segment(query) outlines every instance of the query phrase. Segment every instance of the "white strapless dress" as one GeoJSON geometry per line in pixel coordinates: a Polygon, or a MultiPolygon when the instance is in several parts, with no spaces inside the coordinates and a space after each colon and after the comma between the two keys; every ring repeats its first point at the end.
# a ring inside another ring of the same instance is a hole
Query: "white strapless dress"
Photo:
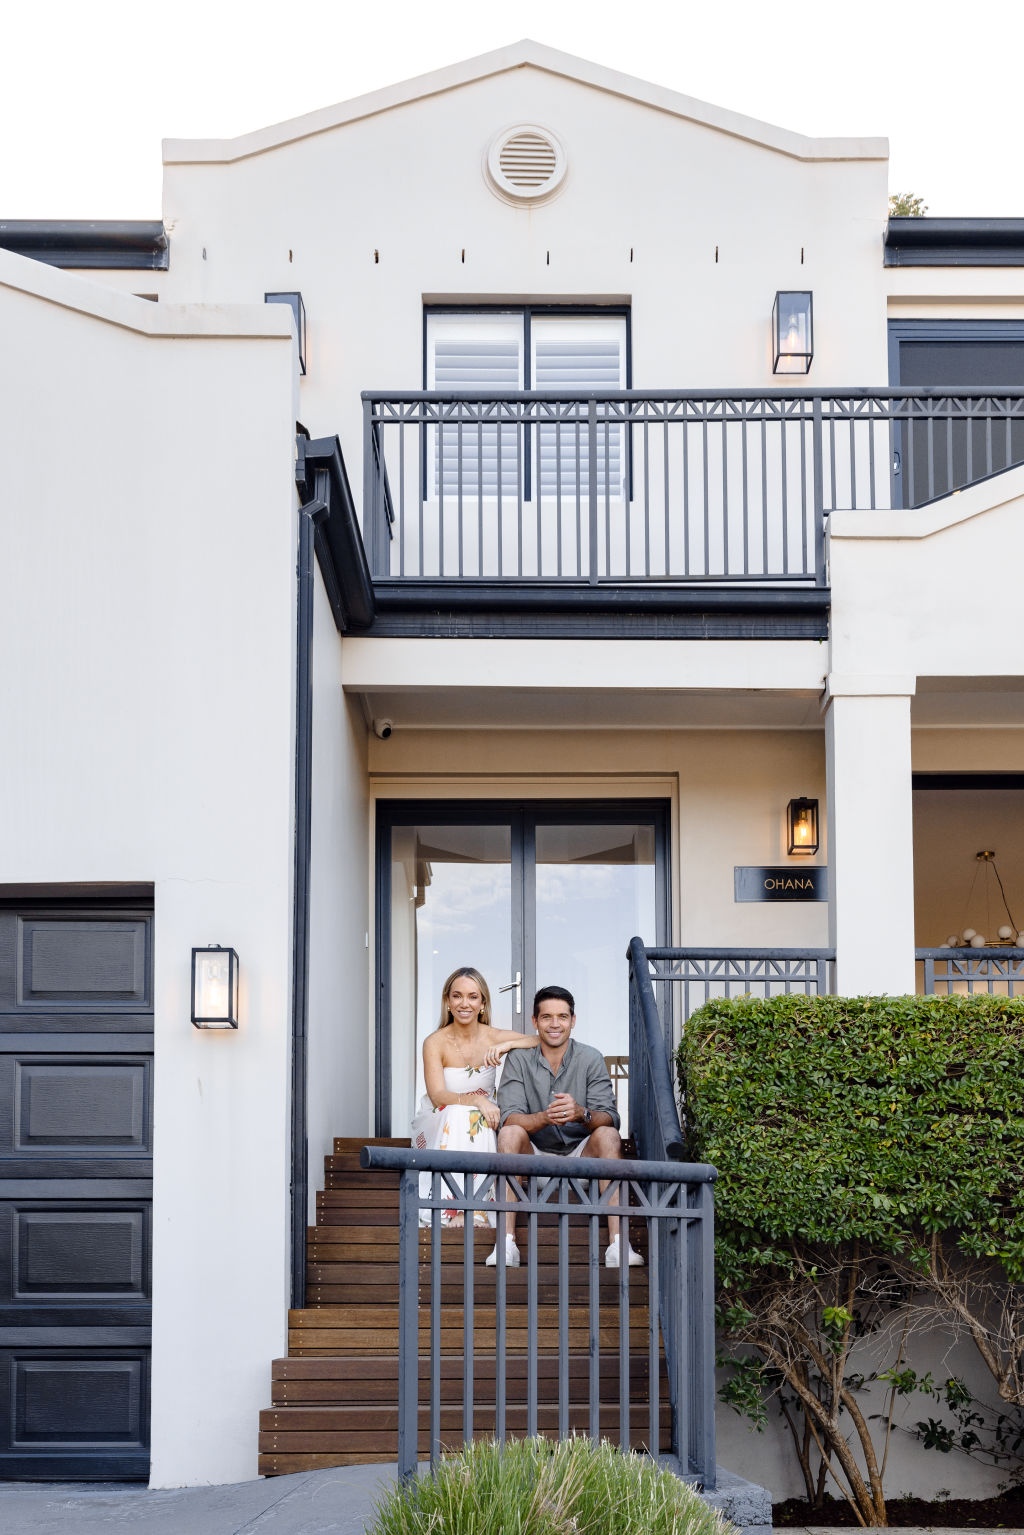
{"type": "MultiPolygon", "coordinates": [[[[480,1108],[455,1103],[437,1108],[425,1094],[411,1125],[411,1137],[414,1148],[459,1151],[495,1152],[496,1138],[480,1108]]],[[[445,1087],[454,1094],[480,1094],[481,1100],[494,1097],[495,1068],[444,1067],[445,1087]]],[[[430,1197],[432,1174],[423,1172],[420,1176],[420,1197],[430,1197]]],[[[430,1225],[432,1211],[420,1210],[420,1224],[430,1225]]],[[[476,1224],[494,1224],[494,1216],[476,1215],[476,1224]]],[[[444,1224],[452,1224],[455,1214],[444,1211],[441,1218],[444,1224]]],[[[448,1190],[442,1190],[442,1197],[452,1198],[448,1190]]]]}

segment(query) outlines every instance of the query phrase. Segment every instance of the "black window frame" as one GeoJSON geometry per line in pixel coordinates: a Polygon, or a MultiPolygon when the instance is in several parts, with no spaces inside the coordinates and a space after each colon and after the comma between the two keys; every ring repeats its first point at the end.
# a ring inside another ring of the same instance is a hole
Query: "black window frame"
{"type": "MultiPolygon", "coordinates": [[[[503,315],[522,316],[524,321],[523,390],[532,390],[532,321],[534,316],[575,318],[622,317],[625,321],[625,389],[633,388],[631,303],[602,304],[595,302],[577,304],[555,303],[445,303],[423,304],[421,388],[425,391],[429,388],[428,320],[430,315],[503,315]]],[[[624,449],[628,498],[632,501],[633,489],[632,450],[632,430],[626,427],[624,449]]],[[[532,502],[532,452],[524,453],[523,502],[532,502]]],[[[424,457],[424,489],[426,489],[426,462],[424,457]]]]}

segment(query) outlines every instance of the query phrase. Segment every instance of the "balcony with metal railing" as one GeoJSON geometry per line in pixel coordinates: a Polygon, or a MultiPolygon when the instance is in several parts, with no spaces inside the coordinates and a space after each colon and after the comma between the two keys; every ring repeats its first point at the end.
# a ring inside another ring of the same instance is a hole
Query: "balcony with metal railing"
{"type": "Polygon", "coordinates": [[[848,389],[835,391],[619,391],[578,396],[552,391],[463,394],[421,391],[364,393],[364,485],[362,527],[380,632],[408,632],[409,616],[506,613],[661,619],[662,632],[786,637],[823,636],[829,599],[825,533],[831,511],[916,508],[1024,461],[1024,391],[848,389]],[[689,627],[672,629],[672,619],[690,614],[689,627]]]}

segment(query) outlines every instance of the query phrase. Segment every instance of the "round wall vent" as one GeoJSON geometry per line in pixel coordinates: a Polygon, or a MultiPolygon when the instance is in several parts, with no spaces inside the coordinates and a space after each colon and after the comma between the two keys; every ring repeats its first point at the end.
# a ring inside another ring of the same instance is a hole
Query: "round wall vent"
{"type": "Polygon", "coordinates": [[[486,159],[487,174],[493,189],[506,200],[519,204],[542,202],[556,193],[565,179],[567,164],[564,149],[555,135],[548,129],[529,124],[520,124],[499,133],[490,144],[486,159]]]}

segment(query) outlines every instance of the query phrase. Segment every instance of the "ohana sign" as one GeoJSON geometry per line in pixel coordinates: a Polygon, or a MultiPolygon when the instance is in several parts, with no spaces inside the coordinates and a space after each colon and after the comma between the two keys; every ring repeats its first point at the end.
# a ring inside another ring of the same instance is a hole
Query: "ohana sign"
{"type": "Polygon", "coordinates": [[[734,898],[736,902],[804,901],[824,901],[828,899],[826,866],[784,867],[734,866],[734,898]]]}

